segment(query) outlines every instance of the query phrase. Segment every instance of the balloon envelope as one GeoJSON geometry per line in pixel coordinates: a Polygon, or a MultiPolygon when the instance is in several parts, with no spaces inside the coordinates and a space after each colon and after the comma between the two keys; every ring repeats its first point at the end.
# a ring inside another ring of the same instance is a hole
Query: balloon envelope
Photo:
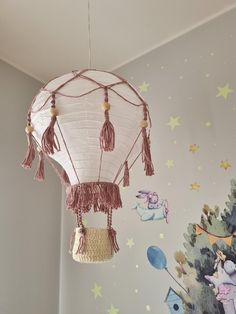
{"type": "Polygon", "coordinates": [[[147,251],[147,257],[149,261],[152,266],[159,270],[161,270],[167,267],[167,261],[166,257],[164,253],[159,247],[155,246],[150,246],[147,251]]]}
{"type": "MultiPolygon", "coordinates": [[[[34,129],[33,134],[38,143],[41,143],[43,134],[50,122],[51,92],[56,90],[56,106],[59,111],[57,118],[57,122],[54,129],[60,146],[60,150],[49,156],[57,161],[65,170],[69,178],[72,185],[82,182],[97,182],[98,180],[106,182],[113,182],[120,167],[123,163],[138,135],[140,131],[139,123],[143,118],[143,105],[144,101],[133,89],[114,74],[102,71],[92,70],[86,70],[80,75],[81,71],[75,71],[59,77],[49,82],[39,93],[36,97],[33,103],[31,113],[31,118],[34,129]],[[103,86],[108,86],[109,102],[111,105],[110,118],[115,130],[115,147],[114,151],[106,152],[101,156],[101,150],[99,138],[101,129],[104,122],[104,112],[100,106],[104,101],[104,90],[103,86]]],[[[141,150],[141,136],[134,147],[129,158],[132,162],[141,150]]],[[[120,178],[122,178],[123,173],[121,171],[120,178]]]]}

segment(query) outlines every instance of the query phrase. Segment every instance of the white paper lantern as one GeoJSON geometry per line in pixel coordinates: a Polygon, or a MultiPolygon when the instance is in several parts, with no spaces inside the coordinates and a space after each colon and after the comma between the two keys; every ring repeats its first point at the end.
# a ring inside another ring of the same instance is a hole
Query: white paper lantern
{"type": "Polygon", "coordinates": [[[119,194],[119,185],[123,182],[125,186],[129,185],[129,170],[140,155],[142,159],[146,175],[153,175],[154,171],[151,158],[149,135],[146,129],[150,127],[150,122],[147,104],[134,88],[122,78],[112,73],[95,70],[82,70],[69,73],[54,79],[45,85],[38,93],[33,101],[27,117],[28,121],[26,129],[29,144],[26,157],[22,165],[26,168],[30,168],[35,155],[34,150],[34,142],[39,148],[39,166],[36,177],[40,180],[44,178],[43,161],[45,157],[50,161],[50,157],[59,163],[64,170],[63,178],[68,177],[66,181],[67,189],[67,205],[77,216],[77,221],[82,233],[86,233],[82,222],[82,213],[87,212],[92,208],[96,211],[101,211],[108,214],[108,229],[112,229],[111,222],[112,209],[121,207],[121,202],[119,194]]]}

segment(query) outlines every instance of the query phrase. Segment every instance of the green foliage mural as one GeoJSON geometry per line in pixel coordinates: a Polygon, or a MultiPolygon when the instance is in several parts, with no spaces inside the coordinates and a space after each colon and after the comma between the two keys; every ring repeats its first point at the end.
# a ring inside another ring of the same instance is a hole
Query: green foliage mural
{"type": "Polygon", "coordinates": [[[176,270],[179,278],[182,278],[184,284],[187,290],[189,295],[180,292],[186,303],[192,304],[192,309],[186,306],[186,313],[201,313],[206,314],[235,313],[233,299],[236,298],[235,294],[236,284],[235,275],[236,277],[236,269],[235,265],[236,261],[236,227],[236,180],[231,180],[231,194],[228,196],[229,200],[226,204],[227,208],[220,214],[220,210],[217,205],[213,210],[208,205],[204,205],[202,212],[200,224],[189,224],[187,231],[184,235],[186,242],[183,244],[187,252],[177,251],[174,256],[177,263],[176,270]],[[229,270],[229,265],[233,267],[232,270],[229,270]],[[232,291],[229,297],[228,291],[232,291]]]}

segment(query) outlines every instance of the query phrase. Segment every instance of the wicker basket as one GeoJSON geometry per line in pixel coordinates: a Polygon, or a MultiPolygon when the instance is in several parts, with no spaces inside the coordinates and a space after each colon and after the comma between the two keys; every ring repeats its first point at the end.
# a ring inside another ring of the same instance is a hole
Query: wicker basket
{"type": "Polygon", "coordinates": [[[78,253],[79,242],[81,235],[78,227],[75,230],[75,238],[73,247],[72,252],[72,256],[75,261],[83,263],[96,263],[103,262],[109,260],[113,257],[113,249],[108,233],[108,229],[86,228],[85,237],[85,248],[83,254],[78,253]]]}

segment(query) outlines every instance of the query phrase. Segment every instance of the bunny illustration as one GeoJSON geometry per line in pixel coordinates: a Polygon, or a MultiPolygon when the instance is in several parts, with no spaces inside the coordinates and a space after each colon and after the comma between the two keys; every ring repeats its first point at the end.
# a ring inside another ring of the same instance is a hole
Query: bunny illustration
{"type": "Polygon", "coordinates": [[[216,253],[217,259],[216,257],[214,269],[217,271],[211,276],[207,275],[204,276],[206,280],[210,282],[209,286],[213,289],[217,299],[223,304],[225,314],[231,314],[236,313],[235,301],[236,297],[236,266],[234,262],[230,260],[226,260],[227,257],[224,255],[222,251],[218,250],[216,253]]]}
{"type": "Polygon", "coordinates": [[[139,195],[135,196],[140,199],[145,199],[147,204],[148,209],[154,209],[158,208],[158,204],[159,200],[158,194],[155,192],[147,191],[143,190],[139,190],[141,191],[138,191],[139,195]]]}
{"type": "Polygon", "coordinates": [[[156,192],[153,192],[145,190],[140,190],[138,195],[136,195],[136,198],[141,199],[143,199],[147,205],[148,206],[144,207],[139,203],[136,204],[134,208],[135,210],[136,208],[137,212],[141,218],[142,221],[155,220],[161,220],[165,219],[168,224],[168,212],[169,214],[168,204],[167,200],[161,200],[156,192]]]}

